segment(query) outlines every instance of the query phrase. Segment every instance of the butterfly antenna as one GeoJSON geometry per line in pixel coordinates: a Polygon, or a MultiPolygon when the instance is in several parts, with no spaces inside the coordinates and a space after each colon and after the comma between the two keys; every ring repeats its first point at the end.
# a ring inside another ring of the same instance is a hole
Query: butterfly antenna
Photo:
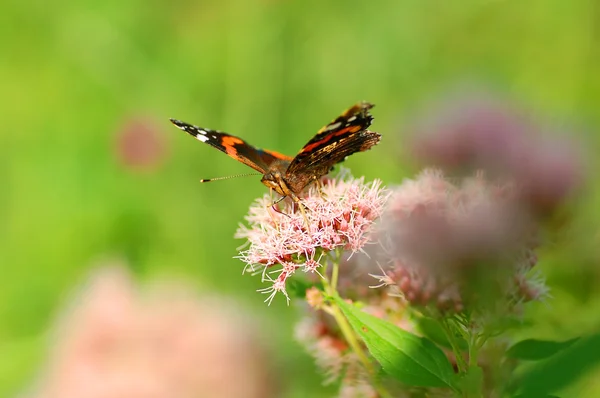
{"type": "Polygon", "coordinates": [[[200,182],[203,183],[215,181],[220,180],[224,180],[233,178],[251,176],[262,175],[262,173],[247,173],[245,174],[241,174],[223,177],[220,177],[208,179],[201,179],[200,182]]]}

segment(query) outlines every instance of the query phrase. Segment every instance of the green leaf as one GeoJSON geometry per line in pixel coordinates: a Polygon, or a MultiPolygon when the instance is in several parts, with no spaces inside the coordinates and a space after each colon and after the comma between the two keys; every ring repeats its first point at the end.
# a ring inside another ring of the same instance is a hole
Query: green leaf
{"type": "Polygon", "coordinates": [[[511,391],[518,391],[525,396],[539,397],[561,389],[576,381],[600,362],[600,334],[593,335],[580,338],[569,347],[563,350],[544,361],[537,363],[529,368],[518,380],[513,382],[509,388],[511,391]]]}
{"type": "Polygon", "coordinates": [[[580,338],[575,338],[570,340],[562,342],[549,341],[530,339],[522,341],[514,345],[508,350],[506,355],[511,358],[526,360],[539,360],[547,358],[559,352],[564,349],[569,347],[580,338]]]}
{"type": "Polygon", "coordinates": [[[407,385],[426,387],[445,387],[455,389],[458,381],[452,367],[445,354],[430,340],[412,334],[394,325],[366,313],[345,302],[339,297],[333,298],[339,306],[353,328],[364,341],[373,357],[380,363],[385,372],[407,385]]]}
{"type": "MultiPolygon", "coordinates": [[[[445,333],[443,328],[440,323],[436,320],[432,318],[426,317],[417,317],[415,320],[421,333],[435,343],[441,346],[451,349],[452,347],[445,333]]],[[[468,345],[466,341],[460,336],[456,336],[456,340],[459,348],[466,351],[468,349],[468,345]]]]}

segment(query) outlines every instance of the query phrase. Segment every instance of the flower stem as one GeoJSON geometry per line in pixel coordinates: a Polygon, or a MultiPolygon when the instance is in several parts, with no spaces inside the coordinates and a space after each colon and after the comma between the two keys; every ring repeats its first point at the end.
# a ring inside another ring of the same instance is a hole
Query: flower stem
{"type": "Polygon", "coordinates": [[[457,363],[458,370],[462,373],[466,373],[468,368],[467,364],[462,355],[462,351],[459,346],[456,340],[452,325],[450,323],[448,319],[444,319],[441,323],[449,342],[452,347],[457,363]]]}
{"type": "Polygon", "coordinates": [[[337,292],[337,285],[339,274],[339,256],[336,256],[336,259],[333,263],[332,275],[331,280],[331,288],[333,292],[337,292]]]}

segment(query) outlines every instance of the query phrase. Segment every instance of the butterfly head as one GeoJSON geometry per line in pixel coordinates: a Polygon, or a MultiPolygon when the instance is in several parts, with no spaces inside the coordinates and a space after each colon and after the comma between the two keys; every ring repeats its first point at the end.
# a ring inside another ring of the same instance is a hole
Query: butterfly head
{"type": "Polygon", "coordinates": [[[271,171],[265,174],[261,180],[264,185],[274,190],[279,194],[283,196],[290,196],[291,191],[285,181],[281,172],[274,170],[276,171],[271,171]]]}

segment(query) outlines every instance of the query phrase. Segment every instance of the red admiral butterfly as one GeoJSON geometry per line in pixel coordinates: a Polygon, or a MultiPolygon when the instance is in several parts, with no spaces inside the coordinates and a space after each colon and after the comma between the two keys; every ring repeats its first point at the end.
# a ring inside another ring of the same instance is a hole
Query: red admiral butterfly
{"type": "Polygon", "coordinates": [[[258,149],[239,138],[220,131],[201,128],[174,119],[170,119],[172,123],[197,139],[218,149],[235,159],[253,168],[263,174],[261,182],[284,197],[290,196],[295,202],[299,202],[298,195],[311,183],[318,180],[329,172],[334,165],[342,161],[348,156],[356,152],[366,151],[379,142],[381,137],[378,133],[367,130],[373,119],[369,111],[374,105],[363,101],[351,107],[330,123],[322,128],[302,149],[294,158],[272,151],[258,149]]]}

